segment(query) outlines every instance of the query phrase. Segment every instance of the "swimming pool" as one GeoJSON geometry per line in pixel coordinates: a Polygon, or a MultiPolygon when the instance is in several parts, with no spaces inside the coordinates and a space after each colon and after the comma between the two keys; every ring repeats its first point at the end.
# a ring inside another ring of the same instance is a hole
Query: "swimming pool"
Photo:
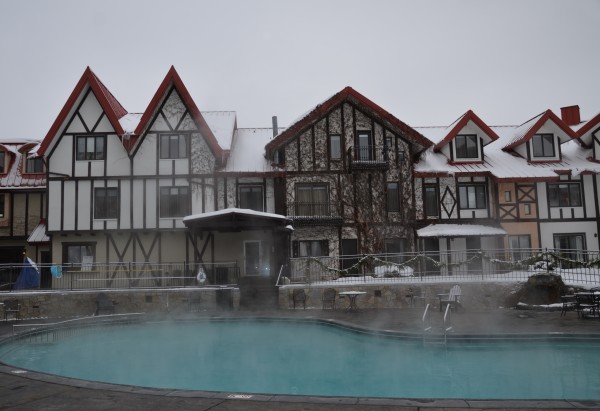
{"type": "Polygon", "coordinates": [[[498,343],[451,343],[445,348],[424,347],[419,341],[370,335],[316,321],[306,322],[245,319],[237,321],[207,321],[146,323],[117,327],[109,326],[57,334],[44,334],[12,340],[0,345],[0,360],[15,367],[80,379],[157,388],[256,393],[367,397],[506,399],[600,399],[600,359],[598,343],[554,343],[542,342],[498,343]]]}

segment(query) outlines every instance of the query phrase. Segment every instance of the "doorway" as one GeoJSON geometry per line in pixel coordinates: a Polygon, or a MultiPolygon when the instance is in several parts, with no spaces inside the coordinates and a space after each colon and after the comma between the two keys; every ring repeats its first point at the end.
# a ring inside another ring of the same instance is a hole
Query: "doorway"
{"type": "Polygon", "coordinates": [[[251,276],[255,276],[260,275],[261,259],[261,241],[244,241],[244,263],[245,275],[251,276]]]}

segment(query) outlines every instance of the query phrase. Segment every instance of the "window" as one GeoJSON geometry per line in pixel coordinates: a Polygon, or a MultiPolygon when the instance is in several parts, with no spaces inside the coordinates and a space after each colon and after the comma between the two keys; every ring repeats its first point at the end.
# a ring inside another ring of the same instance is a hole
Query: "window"
{"type": "Polygon", "coordinates": [[[5,167],[6,155],[5,151],[1,151],[0,149],[0,174],[4,173],[6,172],[5,167]]]}
{"type": "Polygon", "coordinates": [[[511,191],[505,191],[505,196],[504,194],[505,199],[504,197],[505,202],[511,202],[512,200],[512,195],[511,191]]]}
{"type": "Polygon", "coordinates": [[[76,139],[76,160],[101,160],[105,159],[105,136],[78,136],[76,139]]]}
{"type": "Polygon", "coordinates": [[[341,159],[341,139],[340,135],[330,135],[329,137],[330,153],[330,159],[334,160],[338,160],[341,159]]]}
{"type": "Polygon", "coordinates": [[[329,256],[329,251],[328,240],[303,240],[299,241],[294,241],[293,248],[294,248],[293,253],[294,257],[312,257],[329,256]]]}
{"type": "Polygon", "coordinates": [[[399,184],[396,182],[387,182],[387,212],[399,212],[400,210],[399,184]]]}
{"type": "Polygon", "coordinates": [[[479,158],[478,145],[478,140],[477,135],[457,135],[455,139],[456,149],[456,159],[468,159],[479,158]]]}
{"type": "Polygon", "coordinates": [[[438,190],[437,186],[424,186],[424,209],[426,217],[435,217],[439,216],[439,209],[438,190]]]}
{"type": "Polygon", "coordinates": [[[119,195],[117,186],[108,188],[102,187],[98,187],[94,189],[94,219],[117,219],[119,215],[119,195]]]}
{"type": "Polygon", "coordinates": [[[531,240],[530,235],[513,235],[508,238],[509,243],[509,247],[511,251],[511,254],[513,261],[519,261],[530,257],[531,255],[530,251],[531,247],[531,240]]]}
{"type": "Polygon", "coordinates": [[[460,209],[487,209],[486,192],[486,187],[483,185],[460,185],[459,188],[459,193],[460,209]]]}
{"type": "Polygon", "coordinates": [[[529,204],[524,204],[524,214],[527,215],[531,215],[531,205],[529,204]]]}
{"type": "MultiPolygon", "coordinates": [[[[585,262],[585,258],[583,251],[586,247],[584,234],[554,234],[554,246],[555,250],[559,251],[561,256],[573,260],[585,262]]],[[[574,268],[574,264],[564,261],[560,263],[562,268],[574,268]]]]}
{"type": "Polygon", "coordinates": [[[63,264],[73,264],[77,266],[76,269],[80,269],[83,271],[90,271],[94,262],[95,252],[95,243],[65,243],[63,246],[63,264]]]}
{"type": "Polygon", "coordinates": [[[324,184],[300,184],[296,186],[296,216],[328,216],[330,213],[329,205],[328,187],[324,184]]]}
{"type": "Polygon", "coordinates": [[[385,238],[384,242],[386,258],[386,261],[397,263],[401,263],[403,260],[402,254],[406,252],[406,239],[402,238],[385,238]]]}
{"type": "Polygon", "coordinates": [[[43,173],[44,171],[44,167],[43,158],[41,157],[37,157],[33,158],[28,158],[26,159],[25,168],[25,173],[43,173]]]}
{"type": "Polygon", "coordinates": [[[533,157],[555,157],[554,138],[553,134],[535,134],[532,139],[533,149],[533,157]]]}
{"type": "Polygon", "coordinates": [[[181,135],[178,134],[174,135],[160,135],[160,159],[172,159],[187,158],[187,142],[186,135],[181,135]]]}
{"type": "Polygon", "coordinates": [[[568,183],[548,184],[548,195],[550,207],[574,207],[582,205],[581,191],[581,187],[580,183],[577,182],[573,183],[568,183]]]}
{"type": "Polygon", "coordinates": [[[249,209],[257,211],[264,211],[263,200],[263,186],[257,185],[239,185],[239,207],[243,209],[249,209]]]}
{"type": "Polygon", "coordinates": [[[5,194],[0,194],[0,218],[4,218],[5,216],[5,194]]]}
{"type": "Polygon", "coordinates": [[[172,218],[185,216],[189,214],[189,191],[188,187],[160,187],[160,218],[172,218]]]}
{"type": "Polygon", "coordinates": [[[373,160],[371,138],[371,131],[358,131],[357,145],[356,149],[355,158],[361,161],[368,161],[373,160]]]}

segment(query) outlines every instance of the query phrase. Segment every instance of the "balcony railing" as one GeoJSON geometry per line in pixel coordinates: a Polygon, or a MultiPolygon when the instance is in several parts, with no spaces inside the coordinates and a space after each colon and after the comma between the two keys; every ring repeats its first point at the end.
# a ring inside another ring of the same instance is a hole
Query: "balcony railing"
{"type": "Polygon", "coordinates": [[[320,225],[325,224],[332,225],[341,224],[343,220],[336,206],[330,203],[295,202],[293,202],[288,204],[288,217],[292,218],[295,222],[302,224],[315,224],[320,225]]]}
{"type": "Polygon", "coordinates": [[[388,147],[384,145],[382,146],[357,146],[349,148],[347,152],[348,160],[350,171],[355,170],[386,169],[388,169],[388,147]]]}

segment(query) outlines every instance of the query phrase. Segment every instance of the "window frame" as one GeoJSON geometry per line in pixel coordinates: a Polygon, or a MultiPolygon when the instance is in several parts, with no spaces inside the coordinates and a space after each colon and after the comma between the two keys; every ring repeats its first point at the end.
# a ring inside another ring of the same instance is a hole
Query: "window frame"
{"type": "Polygon", "coordinates": [[[106,159],[107,147],[107,140],[106,135],[75,135],[75,155],[76,161],[103,161],[106,159]],[[88,152],[89,145],[87,140],[93,140],[94,150],[93,152],[88,152]],[[80,145],[80,141],[85,141],[85,148],[82,153],[79,149],[80,145]],[[102,155],[98,156],[98,143],[100,140],[102,143],[102,147],[101,154],[102,155]],[[81,157],[80,153],[84,154],[81,157]]]}
{"type": "Polygon", "coordinates": [[[425,217],[440,217],[439,196],[439,191],[437,185],[429,184],[425,184],[427,185],[423,185],[423,210],[425,217]],[[434,200],[435,200],[434,204],[435,208],[435,214],[431,214],[428,212],[432,205],[428,205],[429,201],[431,200],[427,193],[432,188],[435,196],[434,200]]]}
{"type": "Polygon", "coordinates": [[[583,187],[581,182],[569,181],[570,182],[547,183],[547,190],[548,206],[552,208],[569,207],[583,207],[583,187]],[[578,187],[578,204],[571,204],[572,195],[571,191],[572,187],[578,187]],[[565,198],[561,196],[560,186],[567,186],[568,192],[567,198],[569,200],[566,204],[561,201],[565,198]],[[556,185],[559,191],[554,199],[552,193],[556,191],[552,189],[556,185]]]}
{"type": "Polygon", "coordinates": [[[294,205],[296,216],[330,216],[331,204],[329,185],[328,183],[318,182],[304,182],[302,183],[296,183],[294,187],[294,205]],[[315,189],[324,189],[325,191],[326,203],[315,202],[315,189]],[[310,187],[310,193],[311,201],[301,203],[299,200],[299,191],[309,189],[310,187]],[[299,209],[309,208],[309,213],[299,212],[299,209]],[[318,205],[322,205],[324,207],[318,207],[318,205]]]}
{"type": "Polygon", "coordinates": [[[164,219],[175,219],[184,217],[190,213],[190,190],[188,186],[161,186],[159,189],[159,218],[164,219]],[[177,204],[176,210],[171,210],[173,204],[177,204]],[[176,194],[171,193],[172,190],[177,190],[176,194]],[[163,194],[167,189],[169,194],[163,194]],[[186,190],[185,194],[181,193],[186,190]]]}
{"type": "Polygon", "coordinates": [[[119,187],[94,187],[94,220],[114,220],[119,218],[120,204],[119,187]],[[103,191],[105,192],[103,199],[100,199],[98,192],[103,191]],[[107,195],[109,192],[113,192],[117,194],[113,196],[107,195]],[[99,204],[101,200],[104,204],[99,204]],[[103,213],[105,215],[97,215],[103,213]],[[108,201],[110,197],[111,201],[108,201]]]}
{"type": "Polygon", "coordinates": [[[400,212],[402,203],[400,193],[400,183],[397,181],[386,181],[386,210],[389,214],[389,212],[400,212]],[[391,202],[393,198],[389,191],[396,191],[396,204],[392,204],[391,202]],[[395,185],[395,190],[390,188],[394,185],[395,185]]]}
{"type": "Polygon", "coordinates": [[[479,139],[477,134],[457,134],[454,140],[455,152],[455,159],[460,160],[475,160],[480,159],[479,139]],[[474,139],[475,147],[469,147],[469,141],[474,139]],[[464,144],[459,148],[459,139],[464,139],[464,144]],[[471,150],[475,151],[472,153],[468,152],[471,150]]]}
{"type": "Polygon", "coordinates": [[[25,158],[24,171],[25,174],[43,174],[45,171],[45,165],[43,161],[43,157],[39,157],[27,158],[27,154],[25,152],[24,154],[25,158]],[[36,163],[37,164],[41,165],[41,169],[40,171],[36,171],[35,166],[36,168],[36,163]],[[33,164],[34,171],[30,171],[30,165],[31,165],[33,164]]]}
{"type": "Polygon", "coordinates": [[[297,240],[293,241],[293,258],[298,258],[321,257],[325,257],[329,256],[329,240],[325,239],[315,240],[314,238],[309,240],[297,240]],[[320,255],[312,255],[313,247],[311,246],[318,244],[320,255]],[[302,255],[301,251],[304,249],[309,251],[308,255],[302,255]],[[305,244],[309,247],[302,247],[302,244],[305,244]]]}
{"type": "Polygon", "coordinates": [[[185,159],[189,158],[188,152],[189,141],[187,134],[179,133],[160,133],[159,136],[159,158],[162,160],[185,159]],[[176,156],[172,151],[171,140],[175,137],[177,137],[177,143],[176,156]],[[164,145],[163,140],[167,138],[170,140],[166,146],[168,152],[166,153],[163,152],[164,145]],[[182,153],[181,143],[183,140],[184,146],[184,152],[182,153]]]}
{"type": "Polygon", "coordinates": [[[508,235],[508,241],[509,251],[513,261],[518,261],[523,260],[531,256],[531,251],[532,247],[531,242],[531,234],[518,234],[516,235],[508,235]],[[522,240],[527,239],[528,247],[522,247],[522,240]],[[513,246],[513,240],[516,240],[519,246],[515,248],[513,246]]]}
{"type": "Polygon", "coordinates": [[[244,209],[248,209],[256,211],[264,212],[265,210],[264,192],[265,189],[263,185],[259,184],[246,183],[244,184],[238,184],[238,207],[244,209]],[[260,188],[260,209],[245,207],[242,203],[242,189],[253,189],[260,188]]]}
{"type": "Polygon", "coordinates": [[[5,211],[6,203],[6,193],[0,193],[0,220],[3,219],[5,219],[7,216],[6,209],[5,211]]]}
{"type": "MultiPolygon", "coordinates": [[[[63,242],[62,245],[62,264],[78,264],[79,266],[68,267],[70,271],[91,271],[91,266],[84,266],[83,258],[80,258],[81,261],[78,263],[69,262],[69,247],[79,247],[80,249],[83,247],[89,247],[91,251],[92,261],[92,267],[96,259],[96,242],[63,242]]],[[[79,256],[82,257],[83,255],[79,256]]]]}
{"type": "Polygon", "coordinates": [[[0,174],[6,174],[7,172],[6,166],[7,154],[6,150],[0,149],[0,174]]]}
{"type": "Polygon", "coordinates": [[[555,158],[556,154],[555,139],[554,134],[550,133],[540,133],[534,135],[531,140],[531,149],[532,157],[537,158],[555,158]],[[546,151],[546,147],[552,147],[552,153],[547,155],[546,151]],[[549,137],[551,142],[550,146],[547,146],[544,142],[549,137]],[[538,154],[535,154],[537,150],[538,154]],[[541,148],[541,155],[540,153],[541,148]],[[538,144],[535,143],[538,142],[538,144]]]}
{"type": "Polygon", "coordinates": [[[461,210],[487,210],[489,201],[488,200],[487,185],[485,184],[469,183],[471,184],[459,184],[458,188],[459,208],[461,210]],[[475,206],[473,208],[470,203],[469,191],[470,187],[474,189],[475,206]],[[467,190],[466,195],[467,200],[467,204],[463,204],[461,191],[465,188],[467,190]],[[483,190],[483,197],[479,196],[477,191],[481,189],[483,190]],[[483,206],[478,202],[482,197],[484,201],[483,206]]]}
{"type": "Polygon", "coordinates": [[[333,161],[337,161],[342,159],[342,155],[341,136],[340,134],[330,134],[328,139],[329,147],[329,159],[333,161]],[[334,139],[337,139],[337,156],[338,157],[334,156],[334,145],[333,143],[334,139]]]}

